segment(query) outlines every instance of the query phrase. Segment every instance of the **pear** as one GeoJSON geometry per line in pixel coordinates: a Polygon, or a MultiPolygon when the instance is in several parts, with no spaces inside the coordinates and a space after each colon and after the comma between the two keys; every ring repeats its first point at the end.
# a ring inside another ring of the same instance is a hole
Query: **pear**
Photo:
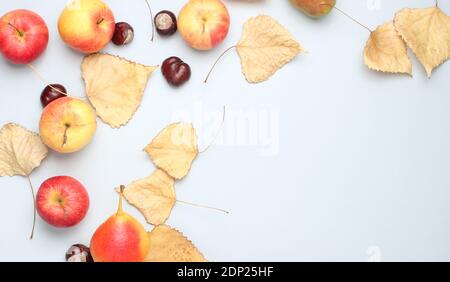
{"type": "Polygon", "coordinates": [[[327,15],[333,8],[336,4],[336,0],[290,0],[291,3],[297,8],[306,14],[311,17],[318,18],[327,15]]]}
{"type": "Polygon", "coordinates": [[[149,250],[150,243],[147,233],[142,224],[130,215],[122,211],[122,204],[123,194],[125,187],[121,185],[120,190],[120,195],[118,208],[117,212],[107,219],[104,223],[99,226],[92,237],[90,245],[91,254],[95,262],[142,262],[145,258],[149,250]]]}

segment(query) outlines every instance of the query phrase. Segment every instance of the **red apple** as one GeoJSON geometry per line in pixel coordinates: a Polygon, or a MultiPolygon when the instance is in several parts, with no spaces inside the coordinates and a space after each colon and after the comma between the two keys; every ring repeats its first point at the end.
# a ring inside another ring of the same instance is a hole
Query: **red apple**
{"type": "Polygon", "coordinates": [[[73,178],[68,176],[57,176],[49,179],[42,183],[36,196],[36,203],[38,214],[49,224],[56,227],[70,227],[79,223],[85,216],[89,207],[89,197],[87,191],[80,182],[73,178]]]}
{"type": "Polygon", "coordinates": [[[9,12],[0,18],[0,51],[6,59],[16,64],[29,64],[40,56],[45,50],[47,46],[49,38],[49,34],[47,26],[44,20],[37,14],[31,11],[21,9],[9,12]]]}

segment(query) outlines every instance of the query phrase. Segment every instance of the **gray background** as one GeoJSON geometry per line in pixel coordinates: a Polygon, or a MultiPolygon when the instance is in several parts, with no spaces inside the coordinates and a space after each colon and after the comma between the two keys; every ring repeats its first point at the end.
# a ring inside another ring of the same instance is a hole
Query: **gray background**
{"type": "MultiPolygon", "coordinates": [[[[260,153],[265,141],[219,144],[197,159],[188,177],[177,184],[178,199],[229,209],[230,215],[179,204],[175,206],[168,224],[184,232],[211,261],[305,261],[428,260],[450,261],[450,100],[449,85],[450,63],[440,66],[429,81],[420,64],[413,57],[414,77],[381,74],[368,70],[363,64],[362,51],[369,33],[337,12],[321,20],[312,20],[299,13],[285,1],[226,1],[232,17],[230,34],[222,45],[210,52],[201,53],[188,48],[178,35],[168,39],[157,37],[155,43],[149,43],[150,20],[144,1],[108,0],[118,21],[127,21],[135,27],[135,41],[127,47],[119,48],[111,45],[104,51],[149,65],[160,64],[167,56],[177,55],[192,65],[193,73],[191,81],[180,89],[170,89],[158,70],[151,78],[142,105],[128,126],[116,131],[101,122],[92,145],[79,153],[63,156],[52,152],[42,166],[31,175],[36,189],[46,178],[57,175],[72,175],[86,185],[91,198],[91,207],[85,220],[74,228],[63,230],[54,229],[38,218],[35,239],[28,240],[32,217],[32,205],[27,181],[20,177],[0,178],[2,197],[0,212],[2,225],[0,239],[0,261],[63,261],[66,249],[73,243],[87,243],[97,226],[116,210],[117,198],[114,187],[148,175],[155,168],[141,149],[181,112],[209,115],[195,120],[196,125],[215,129],[218,124],[218,113],[225,104],[229,112],[257,113],[272,112],[276,117],[271,136],[279,141],[278,152],[269,156],[260,153]],[[240,37],[242,24],[248,18],[262,13],[273,16],[289,29],[308,51],[279,72],[267,82],[257,85],[247,84],[240,71],[239,57],[233,52],[226,56],[206,86],[201,82],[216,57],[227,47],[236,43],[240,37]]],[[[51,35],[48,51],[34,64],[49,81],[62,83],[75,95],[83,95],[84,90],[79,67],[82,56],[68,49],[59,38],[56,25],[58,16],[66,1],[40,0],[1,1],[0,14],[19,7],[31,9],[42,15],[48,23],[51,35]]],[[[0,124],[15,122],[37,132],[41,109],[38,96],[44,85],[28,68],[9,65],[2,59],[0,63],[0,124]]],[[[396,11],[406,6],[425,7],[435,5],[433,0],[400,1],[372,0],[340,0],[338,6],[373,28],[392,18],[396,11]]],[[[177,13],[185,1],[152,1],[153,10],[169,9],[177,13]]],[[[127,205],[125,209],[144,223],[144,219],[137,210],[127,205]]],[[[444,12],[450,14],[450,2],[440,1],[444,12]]],[[[258,123],[261,128],[267,125],[262,118],[258,123]]],[[[212,139],[204,137],[203,147],[212,139]]],[[[227,135],[239,134],[228,130],[227,135]]]]}

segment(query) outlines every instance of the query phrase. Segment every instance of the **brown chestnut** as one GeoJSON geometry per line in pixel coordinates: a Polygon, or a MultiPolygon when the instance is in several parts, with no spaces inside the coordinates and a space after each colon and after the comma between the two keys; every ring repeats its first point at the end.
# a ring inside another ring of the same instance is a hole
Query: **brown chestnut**
{"type": "Polygon", "coordinates": [[[181,60],[180,58],[173,56],[165,60],[162,65],[162,72],[168,83],[174,86],[180,86],[189,80],[191,75],[191,70],[189,65],[181,60]]]}
{"type": "Polygon", "coordinates": [[[172,12],[165,10],[163,10],[156,14],[154,20],[156,31],[162,36],[169,36],[174,34],[177,30],[177,22],[176,17],[172,12]]]}
{"type": "Polygon", "coordinates": [[[86,246],[82,244],[73,244],[67,251],[65,257],[67,262],[93,262],[93,259],[90,253],[90,249],[86,246]]]}
{"type": "Polygon", "coordinates": [[[115,24],[115,30],[113,36],[112,41],[114,44],[119,46],[128,44],[132,42],[134,38],[134,31],[131,25],[125,22],[119,22],[115,24]]]}
{"type": "Polygon", "coordinates": [[[44,108],[49,104],[55,100],[67,96],[67,92],[65,87],[63,85],[57,84],[50,84],[45,87],[41,94],[40,99],[43,108],[44,108]]]}

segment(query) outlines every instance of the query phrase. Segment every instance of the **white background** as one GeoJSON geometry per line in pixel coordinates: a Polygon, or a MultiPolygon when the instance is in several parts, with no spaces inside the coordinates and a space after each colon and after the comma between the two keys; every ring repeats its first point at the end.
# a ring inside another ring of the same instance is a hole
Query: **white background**
{"type": "MultiPolygon", "coordinates": [[[[188,177],[177,184],[178,199],[229,209],[230,215],[180,204],[176,205],[167,223],[185,233],[211,261],[365,261],[369,259],[392,261],[405,260],[450,261],[450,104],[450,62],[438,68],[430,80],[414,57],[414,77],[381,74],[369,70],[363,65],[362,52],[368,32],[335,11],[323,20],[312,20],[292,8],[287,1],[226,1],[233,21],[229,35],[221,46],[210,52],[197,52],[186,46],[178,34],[168,39],[157,37],[154,43],[149,42],[150,20],[144,0],[108,0],[117,21],[127,21],[135,27],[135,41],[127,47],[108,46],[104,51],[149,65],[159,64],[168,56],[177,55],[190,64],[193,70],[192,80],[179,90],[169,87],[158,70],[151,78],[141,107],[127,127],[115,130],[100,122],[95,139],[84,151],[70,155],[51,154],[31,176],[36,189],[44,180],[55,175],[70,175],[80,180],[88,189],[92,205],[85,220],[74,228],[63,230],[54,229],[38,218],[35,239],[28,240],[32,217],[32,204],[27,181],[20,177],[0,178],[1,204],[0,261],[63,261],[66,249],[73,243],[88,243],[95,228],[116,210],[117,196],[113,188],[150,174],[155,167],[141,149],[181,111],[206,115],[219,112],[224,104],[229,112],[262,113],[268,111],[280,114],[271,136],[279,140],[278,153],[271,156],[261,155],[262,140],[256,145],[217,145],[196,160],[188,177]],[[248,18],[262,13],[271,15],[288,28],[308,51],[281,70],[267,82],[257,85],[247,84],[240,71],[239,57],[234,51],[224,58],[206,86],[201,81],[221,51],[239,41],[243,22],[248,18]]],[[[44,17],[51,31],[48,51],[34,64],[49,81],[64,84],[73,95],[84,95],[84,87],[80,73],[81,55],[69,50],[60,39],[57,30],[57,19],[66,1],[42,0],[15,0],[0,3],[0,14],[18,8],[32,9],[44,17]]],[[[37,132],[41,111],[39,96],[44,84],[26,67],[14,66],[0,60],[0,124],[15,122],[37,132]]],[[[425,7],[435,5],[433,0],[400,1],[374,0],[340,0],[337,5],[372,28],[391,19],[396,11],[406,6],[425,7]]],[[[177,13],[186,1],[156,1],[151,1],[154,11],[169,9],[177,13]]],[[[195,120],[197,126],[216,128],[218,117],[195,120]]],[[[126,205],[125,209],[144,224],[144,218],[133,207],[126,205]]],[[[450,2],[440,0],[443,11],[450,15],[450,2]]],[[[261,129],[267,125],[261,120],[261,129]]]]}

